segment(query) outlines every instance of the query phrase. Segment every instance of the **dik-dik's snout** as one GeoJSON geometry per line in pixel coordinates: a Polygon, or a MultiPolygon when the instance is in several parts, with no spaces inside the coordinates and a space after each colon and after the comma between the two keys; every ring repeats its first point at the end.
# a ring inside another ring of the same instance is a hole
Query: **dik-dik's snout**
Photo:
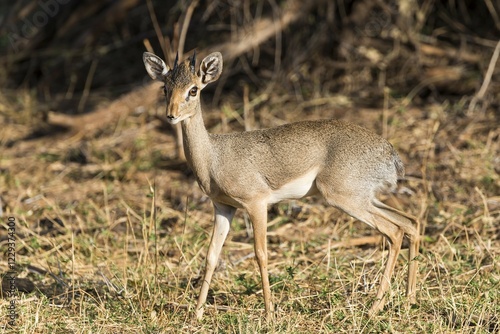
{"type": "Polygon", "coordinates": [[[178,123],[180,120],[180,118],[177,114],[177,116],[167,113],[167,117],[166,115],[167,120],[169,123],[174,125],[178,123]]]}
{"type": "Polygon", "coordinates": [[[180,119],[180,115],[178,103],[174,103],[176,102],[171,98],[167,99],[166,114],[167,120],[172,124],[174,124],[178,123],[180,119]]]}
{"type": "Polygon", "coordinates": [[[176,112],[172,112],[171,110],[167,108],[166,116],[169,123],[174,124],[176,124],[178,122],[179,116],[176,112]]]}
{"type": "Polygon", "coordinates": [[[171,115],[167,115],[167,119],[171,124],[175,124],[177,123],[176,121],[176,117],[171,115]]]}

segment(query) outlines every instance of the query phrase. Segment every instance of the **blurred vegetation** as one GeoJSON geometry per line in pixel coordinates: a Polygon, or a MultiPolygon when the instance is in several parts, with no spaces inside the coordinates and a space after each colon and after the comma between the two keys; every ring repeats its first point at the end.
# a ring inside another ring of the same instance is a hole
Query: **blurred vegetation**
{"type": "MultiPolygon", "coordinates": [[[[213,1],[107,0],[98,2],[89,0],[20,0],[1,3],[0,44],[3,51],[0,57],[0,87],[12,93],[22,88],[35,94],[41,110],[75,113],[84,111],[79,102],[85,90],[91,91],[91,98],[113,98],[145,82],[145,75],[140,63],[145,39],[156,53],[172,58],[178,46],[183,23],[190,5],[196,7],[187,23],[189,27],[182,51],[201,50],[231,40],[237,33],[255,25],[262,18],[269,17],[276,20],[287,7],[300,12],[300,18],[228,64],[227,70],[230,74],[226,85],[243,80],[256,89],[269,85],[270,79],[286,90],[295,92],[299,100],[323,95],[344,94],[357,97],[357,102],[380,105],[384,87],[389,89],[394,96],[408,96],[415,101],[453,97],[472,96],[479,88],[493,50],[500,36],[500,4],[490,0],[465,0],[449,1],[427,0],[376,1],[360,0],[313,0],[306,6],[291,0],[278,2],[271,0],[241,1],[219,0],[213,1]]],[[[486,100],[497,108],[499,99],[499,70],[495,69],[486,100]]],[[[93,109],[90,103],[85,110],[93,109]]]]}

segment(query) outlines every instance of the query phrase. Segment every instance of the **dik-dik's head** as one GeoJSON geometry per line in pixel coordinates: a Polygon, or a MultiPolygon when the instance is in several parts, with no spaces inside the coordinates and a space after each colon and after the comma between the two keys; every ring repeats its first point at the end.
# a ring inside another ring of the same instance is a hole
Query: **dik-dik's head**
{"type": "Polygon", "coordinates": [[[166,99],[166,112],[168,120],[171,124],[175,124],[192,116],[200,110],[200,91],[209,83],[217,80],[221,74],[223,65],[221,53],[217,52],[212,53],[203,59],[198,70],[195,70],[196,60],[196,54],[179,63],[177,57],[173,69],[170,69],[160,57],[148,52],[144,52],[143,59],[146,70],[152,79],[160,81],[164,84],[163,88],[166,99]]]}

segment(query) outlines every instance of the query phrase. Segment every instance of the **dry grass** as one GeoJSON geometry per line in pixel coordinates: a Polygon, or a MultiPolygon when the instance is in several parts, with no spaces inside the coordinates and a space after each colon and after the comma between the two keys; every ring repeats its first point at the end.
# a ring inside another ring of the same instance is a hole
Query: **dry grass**
{"type": "MultiPolygon", "coordinates": [[[[498,7],[491,1],[418,1],[411,7],[408,1],[312,1],[310,8],[297,1],[227,1],[199,2],[194,13],[187,15],[188,2],[88,1],[71,2],[40,30],[40,38],[29,39],[22,52],[8,49],[0,64],[0,157],[0,254],[7,252],[7,216],[17,218],[16,258],[18,269],[17,319],[15,327],[2,324],[2,332],[29,333],[384,333],[500,333],[500,170],[499,67],[492,54],[497,43],[498,7]],[[160,120],[145,86],[98,109],[98,102],[137,86],[146,75],[139,61],[145,42],[157,52],[168,45],[174,51],[180,43],[184,22],[187,30],[185,49],[203,51],[224,42],[257,43],[237,59],[228,61],[219,84],[202,95],[220,108],[206,108],[205,119],[210,132],[242,131],[244,114],[254,116],[258,128],[306,119],[341,118],[360,124],[388,138],[400,152],[408,174],[395,193],[381,196],[391,205],[419,217],[422,226],[416,306],[409,306],[405,295],[407,250],[400,255],[385,311],[371,319],[367,316],[386,256],[385,245],[374,231],[315,198],[272,206],[269,213],[269,266],[276,316],[273,322],[265,322],[259,272],[253,257],[252,235],[243,212],[236,215],[210,290],[206,314],[200,323],[192,320],[212,224],[212,208],[185,164],[175,160],[174,131],[160,120]],[[275,22],[281,8],[298,8],[303,19],[288,28],[259,32],[262,23],[275,22]],[[71,116],[61,114],[93,110],[70,128],[53,125],[59,119],[71,124],[71,116]],[[255,27],[255,38],[238,38],[255,27]],[[36,285],[33,292],[24,285],[29,281],[36,285]],[[100,23],[115,19],[109,26],[100,23]]],[[[23,14],[32,20],[41,7],[39,0],[22,0],[0,25],[2,46],[9,45],[8,34],[23,26],[23,14]]],[[[8,297],[0,300],[0,319],[7,319],[8,297]]],[[[0,274],[8,272],[6,255],[0,257],[0,274]]]]}
{"type": "MultiPolygon", "coordinates": [[[[265,323],[258,270],[252,255],[252,239],[241,212],[234,221],[209,296],[209,306],[201,324],[191,319],[211,228],[212,207],[184,165],[175,163],[173,135],[149,111],[123,119],[114,127],[86,140],[63,133],[26,140],[33,129],[28,116],[27,98],[16,104],[3,103],[4,127],[0,136],[0,193],[3,209],[3,227],[9,215],[17,218],[17,261],[20,276],[35,282],[36,290],[31,294],[19,293],[16,331],[20,333],[204,333],[405,332],[438,333],[462,332],[479,333],[498,332],[500,328],[500,223],[499,140],[498,117],[493,111],[464,115],[459,104],[430,105],[424,109],[403,107],[398,99],[390,100],[386,110],[342,109],[337,115],[330,112],[335,99],[299,104],[276,94],[255,110],[261,128],[305,118],[342,117],[387,135],[400,152],[406,164],[408,177],[399,187],[398,193],[385,195],[384,199],[420,218],[425,229],[419,259],[418,304],[409,308],[404,293],[407,267],[404,250],[397,266],[388,305],[380,315],[371,319],[367,317],[385,254],[381,243],[339,248],[339,243],[374,234],[369,228],[315,199],[277,205],[271,208],[269,234],[270,270],[273,295],[278,311],[273,322],[265,323]],[[31,266],[45,269],[54,275],[36,273],[31,266]],[[5,111],[17,109],[23,111],[14,117],[5,111]],[[287,112],[268,112],[278,106],[287,112]]],[[[229,98],[223,101],[224,114],[213,111],[206,113],[206,119],[213,132],[241,130],[242,104],[237,100],[229,98]]],[[[0,318],[5,317],[8,300],[0,301],[0,318]]],[[[1,258],[1,271],[7,271],[7,259],[1,258]]]]}

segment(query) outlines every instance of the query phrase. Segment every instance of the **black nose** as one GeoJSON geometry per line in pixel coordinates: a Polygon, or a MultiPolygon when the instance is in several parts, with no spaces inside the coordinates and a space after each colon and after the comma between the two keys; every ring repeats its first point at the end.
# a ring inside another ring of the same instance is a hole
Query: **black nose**
{"type": "Polygon", "coordinates": [[[167,115],[167,118],[171,120],[175,118],[173,115],[167,115]]]}

